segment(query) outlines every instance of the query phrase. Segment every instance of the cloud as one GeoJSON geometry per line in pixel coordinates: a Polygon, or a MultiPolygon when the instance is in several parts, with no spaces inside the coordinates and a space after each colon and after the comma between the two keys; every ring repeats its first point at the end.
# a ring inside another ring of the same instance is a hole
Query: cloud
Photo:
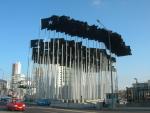
{"type": "Polygon", "coordinates": [[[92,5],[96,6],[100,6],[102,2],[102,0],[92,0],[92,5]]]}

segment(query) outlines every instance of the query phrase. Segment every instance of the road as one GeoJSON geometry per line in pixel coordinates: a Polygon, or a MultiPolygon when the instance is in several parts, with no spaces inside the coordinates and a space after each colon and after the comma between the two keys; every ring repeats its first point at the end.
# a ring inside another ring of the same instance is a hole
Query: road
{"type": "MultiPolygon", "coordinates": [[[[145,109],[139,110],[140,109],[134,110],[127,110],[129,109],[125,110],[113,111],[104,110],[102,111],[94,110],[80,110],[66,109],[59,109],[55,108],[45,107],[31,106],[33,107],[29,106],[31,107],[27,107],[26,111],[23,112],[19,112],[20,113],[150,113],[150,110],[143,110],[145,109]]],[[[5,109],[1,107],[0,108],[0,113],[19,113],[17,112],[19,111],[8,111],[5,109]]]]}

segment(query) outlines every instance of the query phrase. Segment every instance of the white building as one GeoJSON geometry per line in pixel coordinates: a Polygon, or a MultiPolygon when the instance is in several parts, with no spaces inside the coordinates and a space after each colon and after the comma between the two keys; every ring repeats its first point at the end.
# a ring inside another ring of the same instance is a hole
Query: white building
{"type": "Polygon", "coordinates": [[[26,79],[24,74],[21,74],[21,63],[19,62],[15,63],[12,65],[12,79],[11,88],[13,92],[13,94],[12,95],[19,98],[23,98],[24,94],[26,93],[26,89],[23,88],[24,85],[26,85],[26,79]]]}
{"type": "Polygon", "coordinates": [[[12,76],[16,75],[17,74],[21,74],[21,63],[19,62],[15,63],[14,62],[12,69],[12,76]]]}
{"type": "Polygon", "coordinates": [[[2,96],[6,95],[7,91],[7,81],[5,80],[0,79],[0,96],[2,96]]]}

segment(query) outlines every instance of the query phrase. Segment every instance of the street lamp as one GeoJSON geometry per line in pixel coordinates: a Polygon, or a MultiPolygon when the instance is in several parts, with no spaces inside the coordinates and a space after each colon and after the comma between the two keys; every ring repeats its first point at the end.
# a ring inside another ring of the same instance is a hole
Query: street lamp
{"type": "Polygon", "coordinates": [[[136,85],[138,83],[138,79],[136,78],[133,79],[136,81],[136,85]]]}
{"type": "Polygon", "coordinates": [[[109,65],[110,69],[111,81],[111,92],[112,106],[112,110],[115,106],[114,105],[114,96],[113,85],[113,81],[112,70],[112,66],[111,55],[112,57],[111,48],[111,44],[110,35],[110,31],[103,25],[99,19],[97,19],[97,22],[101,25],[102,25],[104,29],[108,32],[108,39],[109,49],[108,47],[110,54],[110,56],[109,61],[110,61],[109,65]]]}

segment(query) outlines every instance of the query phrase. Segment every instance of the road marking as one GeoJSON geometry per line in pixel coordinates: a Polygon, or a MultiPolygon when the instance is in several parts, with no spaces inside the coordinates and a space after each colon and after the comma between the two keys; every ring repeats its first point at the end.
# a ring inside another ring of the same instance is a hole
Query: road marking
{"type": "MultiPolygon", "coordinates": [[[[46,112],[50,113],[50,111],[44,111],[44,113],[46,112]]],[[[53,113],[57,113],[59,112],[54,112],[53,110],[53,113]]]]}
{"type": "MultiPolygon", "coordinates": [[[[79,110],[68,110],[68,109],[56,109],[57,111],[64,111],[64,112],[67,111],[67,112],[74,112],[74,113],[83,113],[83,112],[86,112],[86,113],[97,113],[97,112],[88,112],[88,111],[84,111],[84,110],[80,111],[79,110]]],[[[58,113],[58,112],[53,111],[53,113],[58,113]]],[[[44,111],[44,112],[50,112],[50,111],[44,111]]],[[[60,113],[60,112],[59,113],[60,113]]]]}
{"type": "MultiPolygon", "coordinates": [[[[41,107],[27,107],[29,108],[33,108],[44,109],[48,109],[55,110],[53,109],[60,111],[67,111],[70,112],[68,111],[73,112],[84,113],[82,112],[91,113],[96,113],[98,112],[90,111],[80,110],[72,109],[74,110],[69,109],[55,108],[41,107]]],[[[49,112],[48,110],[47,112],[49,112]]],[[[57,113],[57,112],[56,111],[56,113],[57,113]]]]}

